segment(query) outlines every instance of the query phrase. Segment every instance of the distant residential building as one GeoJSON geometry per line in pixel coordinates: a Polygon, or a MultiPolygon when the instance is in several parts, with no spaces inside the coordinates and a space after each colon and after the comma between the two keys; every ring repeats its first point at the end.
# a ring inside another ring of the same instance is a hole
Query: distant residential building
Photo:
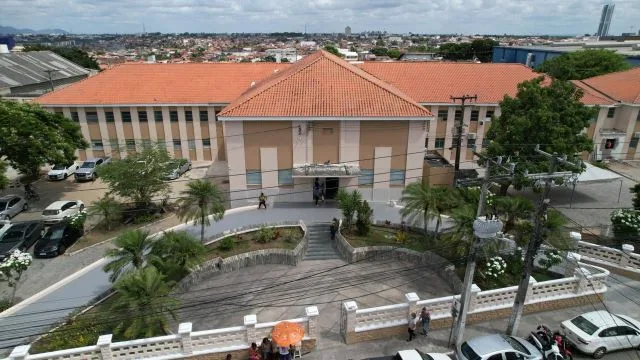
{"type": "Polygon", "coordinates": [[[88,77],[92,74],[91,70],[82,67],[50,51],[35,51],[29,52],[0,53],[0,96],[6,99],[18,101],[29,101],[48,92],[52,91],[52,87],[58,89],[88,77]]]}
{"type": "Polygon", "coordinates": [[[316,49],[317,47],[317,43],[314,41],[302,41],[298,44],[301,48],[312,49],[316,49]]]}
{"type": "Polygon", "coordinates": [[[350,61],[357,61],[358,59],[358,53],[356,52],[351,51],[347,49],[341,48],[337,48],[338,52],[342,55],[345,60],[350,61]]]}
{"type": "Polygon", "coordinates": [[[8,50],[12,50],[15,46],[15,40],[13,36],[11,35],[0,35],[0,45],[6,45],[8,50]]]}
{"type": "Polygon", "coordinates": [[[398,59],[398,60],[403,61],[429,61],[436,60],[436,53],[403,53],[398,59]]]}
{"type": "Polygon", "coordinates": [[[346,26],[345,29],[344,34],[345,32],[345,36],[350,37],[352,33],[351,28],[350,26],[346,26]]]}
{"type": "Polygon", "coordinates": [[[598,29],[596,34],[598,37],[603,36],[607,36],[609,29],[615,5],[615,4],[611,3],[609,4],[605,4],[603,7],[599,24],[598,29]]]}
{"type": "Polygon", "coordinates": [[[276,58],[276,62],[281,62],[285,57],[288,62],[294,62],[302,58],[302,56],[298,55],[298,51],[294,48],[287,48],[285,49],[266,49],[265,53],[276,58]]]}

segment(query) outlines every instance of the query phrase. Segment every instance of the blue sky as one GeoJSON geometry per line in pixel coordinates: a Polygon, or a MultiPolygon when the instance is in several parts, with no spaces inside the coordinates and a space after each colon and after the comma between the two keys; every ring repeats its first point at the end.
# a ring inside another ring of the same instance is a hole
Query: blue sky
{"type": "MultiPolygon", "coordinates": [[[[147,32],[250,32],[303,31],[306,23],[309,32],[342,32],[348,24],[354,33],[367,30],[384,30],[397,33],[465,33],[574,34],[595,33],[604,1],[594,0],[351,0],[347,1],[329,0],[2,0],[0,15],[0,25],[28,28],[60,28],[77,33],[129,33],[140,32],[144,21],[147,32]]],[[[640,0],[622,0],[617,2],[610,33],[637,32],[640,25],[640,0]]]]}

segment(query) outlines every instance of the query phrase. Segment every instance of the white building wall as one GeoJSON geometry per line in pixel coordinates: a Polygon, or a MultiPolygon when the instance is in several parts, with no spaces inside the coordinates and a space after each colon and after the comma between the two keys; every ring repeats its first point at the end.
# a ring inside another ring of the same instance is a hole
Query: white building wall
{"type": "Polygon", "coordinates": [[[191,160],[204,160],[204,153],[202,141],[201,123],[200,119],[199,108],[194,106],[190,108],[192,112],[193,117],[193,121],[192,123],[196,149],[196,159],[191,160]]]}
{"type": "MultiPolygon", "coordinates": [[[[359,151],[360,149],[360,121],[342,120],[340,126],[340,136],[339,163],[359,163],[360,155],[359,151]]],[[[349,191],[358,188],[358,177],[352,177],[346,178],[339,178],[339,187],[349,191]]]]}
{"type": "MultiPolygon", "coordinates": [[[[179,134],[174,134],[175,139],[179,137],[181,141],[181,150],[183,158],[188,158],[190,153],[189,150],[188,143],[187,128],[187,124],[185,118],[185,107],[177,107],[178,116],[178,120],[179,134]]],[[[192,115],[193,117],[193,112],[192,115]]]]}
{"type": "Polygon", "coordinates": [[[243,129],[243,122],[224,122],[224,131],[226,136],[226,149],[229,171],[230,197],[232,207],[244,205],[248,203],[246,198],[248,197],[246,178],[246,170],[243,129]]]}
{"type": "MultiPolygon", "coordinates": [[[[313,161],[313,130],[312,122],[306,121],[292,121],[292,137],[293,147],[292,151],[293,155],[293,164],[296,165],[312,163],[313,161]]],[[[312,201],[313,197],[313,178],[294,178],[293,194],[289,196],[289,200],[299,202],[312,201]]],[[[291,191],[290,188],[284,191],[291,191]]]]}
{"type": "Polygon", "coordinates": [[[135,144],[136,151],[141,151],[143,145],[143,141],[140,128],[141,122],[139,121],[138,110],[136,107],[130,107],[129,109],[131,116],[131,120],[133,133],[135,144]]]}
{"type": "MultiPolygon", "coordinates": [[[[215,108],[216,107],[212,106],[207,107],[208,113],[209,139],[210,137],[211,148],[209,149],[211,152],[211,158],[213,162],[218,160],[217,154],[218,156],[218,148],[222,145],[217,143],[217,134],[216,123],[215,108]]],[[[225,135],[226,137],[226,132],[225,135]]]]}
{"type": "Polygon", "coordinates": [[[423,173],[424,155],[425,153],[424,146],[426,135],[429,124],[425,121],[409,121],[409,127],[407,144],[407,148],[405,180],[405,186],[411,183],[421,181],[422,171],[423,173]]]}
{"type": "Polygon", "coordinates": [[[123,125],[121,113],[121,108],[113,108],[114,118],[114,122],[116,130],[116,133],[120,155],[120,158],[125,158],[127,154],[126,148],[126,144],[123,125]]]}
{"type": "Polygon", "coordinates": [[[374,151],[374,178],[372,200],[377,202],[382,201],[389,201],[389,184],[391,164],[392,147],[376,147],[374,151]]]}
{"type": "Polygon", "coordinates": [[[164,139],[168,153],[173,157],[174,152],[173,147],[173,136],[171,128],[169,108],[167,107],[163,107],[162,110],[163,117],[163,121],[164,139]]]}
{"type": "Polygon", "coordinates": [[[112,154],[112,150],[110,141],[108,133],[108,127],[106,121],[106,117],[104,108],[97,108],[98,123],[100,130],[101,137],[103,144],[104,153],[108,156],[112,154]]]}
{"type": "Polygon", "coordinates": [[[90,143],[91,139],[86,118],[86,113],[84,107],[75,109],[78,113],[80,129],[83,136],[89,143],[89,147],[85,151],[87,159],[93,158],[92,144],[90,143]]]}
{"type": "Polygon", "coordinates": [[[157,134],[155,117],[154,108],[150,106],[149,105],[146,109],[148,122],[147,125],[149,129],[149,138],[154,145],[158,141],[157,134]]]}

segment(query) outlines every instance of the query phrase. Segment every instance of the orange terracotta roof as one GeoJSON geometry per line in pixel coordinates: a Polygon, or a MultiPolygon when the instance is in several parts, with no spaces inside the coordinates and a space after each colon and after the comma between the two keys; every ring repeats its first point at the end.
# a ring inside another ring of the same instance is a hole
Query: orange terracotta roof
{"type": "Polygon", "coordinates": [[[586,105],[612,105],[618,102],[603,94],[588,85],[579,80],[572,80],[571,82],[577,87],[583,90],[584,95],[581,99],[581,102],[586,105]]]}
{"type": "Polygon", "coordinates": [[[629,70],[602,75],[582,80],[582,82],[617,101],[634,104],[640,104],[640,67],[636,67],[629,70]]]}
{"type": "Polygon", "coordinates": [[[242,96],[234,101],[219,114],[222,117],[379,117],[432,117],[431,113],[394,87],[339,58],[321,50],[315,52],[257,84],[242,96]]]}
{"type": "Polygon", "coordinates": [[[186,104],[229,103],[249,88],[252,82],[257,82],[270,75],[277,69],[284,69],[290,65],[271,63],[242,63],[238,64],[222,63],[184,63],[182,64],[122,64],[67,87],[39,97],[35,101],[44,105],[96,105],[139,104],[186,104]]]}
{"type": "Polygon", "coordinates": [[[460,96],[465,94],[478,96],[477,103],[488,104],[498,103],[506,95],[515,96],[517,92],[517,85],[526,80],[531,80],[541,75],[521,64],[489,63],[423,62],[366,62],[359,65],[362,69],[394,86],[420,103],[452,103],[450,96],[460,96]]]}

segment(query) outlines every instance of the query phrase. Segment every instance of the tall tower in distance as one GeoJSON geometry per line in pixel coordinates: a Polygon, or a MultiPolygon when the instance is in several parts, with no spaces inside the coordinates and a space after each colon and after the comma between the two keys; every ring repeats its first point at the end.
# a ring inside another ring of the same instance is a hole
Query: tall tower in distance
{"type": "Polygon", "coordinates": [[[350,37],[351,35],[351,28],[350,26],[346,26],[344,32],[346,37],[350,37]]]}
{"type": "Polygon", "coordinates": [[[615,4],[611,3],[609,4],[605,4],[603,7],[601,16],[600,21],[596,35],[597,37],[608,36],[609,28],[615,6],[615,4]]]}

